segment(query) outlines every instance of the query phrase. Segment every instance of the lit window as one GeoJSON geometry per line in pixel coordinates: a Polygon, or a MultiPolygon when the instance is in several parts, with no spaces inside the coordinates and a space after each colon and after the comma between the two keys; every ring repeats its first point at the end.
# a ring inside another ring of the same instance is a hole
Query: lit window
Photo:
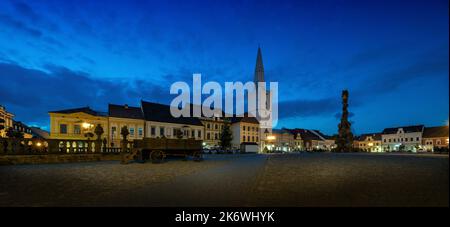
{"type": "Polygon", "coordinates": [[[141,138],[143,135],[143,129],[142,128],[138,128],[138,134],[141,138]]]}
{"type": "Polygon", "coordinates": [[[135,133],[135,132],[134,128],[131,127],[129,131],[130,133],[130,137],[134,137],[135,133]]]}

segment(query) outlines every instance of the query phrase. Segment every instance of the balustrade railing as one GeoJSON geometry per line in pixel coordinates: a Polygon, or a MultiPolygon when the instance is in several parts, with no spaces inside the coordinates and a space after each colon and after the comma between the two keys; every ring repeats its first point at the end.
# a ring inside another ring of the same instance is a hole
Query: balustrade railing
{"type": "MultiPolygon", "coordinates": [[[[0,138],[0,155],[7,155],[48,154],[93,154],[97,153],[106,154],[118,154],[122,152],[122,147],[107,147],[104,142],[96,140],[85,140],[63,139],[32,139],[0,138]]],[[[130,152],[133,146],[133,143],[128,141],[126,147],[126,152],[130,152]]]]}

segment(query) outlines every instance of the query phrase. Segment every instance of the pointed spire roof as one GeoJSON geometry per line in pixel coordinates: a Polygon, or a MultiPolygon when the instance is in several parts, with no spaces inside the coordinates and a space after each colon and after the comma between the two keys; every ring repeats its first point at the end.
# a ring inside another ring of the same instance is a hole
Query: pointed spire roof
{"type": "Polygon", "coordinates": [[[256,63],[255,69],[254,80],[255,83],[260,82],[265,82],[264,77],[264,69],[262,57],[261,49],[258,45],[258,49],[256,63]]]}

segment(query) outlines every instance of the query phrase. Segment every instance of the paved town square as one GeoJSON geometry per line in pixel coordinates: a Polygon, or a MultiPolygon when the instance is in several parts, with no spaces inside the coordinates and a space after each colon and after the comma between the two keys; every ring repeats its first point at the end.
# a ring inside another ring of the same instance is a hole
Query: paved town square
{"type": "Polygon", "coordinates": [[[260,155],[256,154],[234,155],[206,155],[204,162],[185,161],[181,159],[169,159],[162,164],[143,163],[132,163],[123,166],[117,161],[111,161],[59,164],[15,165],[0,166],[0,206],[229,206],[419,206],[449,206],[449,164],[447,155],[378,154],[360,153],[301,153],[299,154],[280,154],[260,155]]]}

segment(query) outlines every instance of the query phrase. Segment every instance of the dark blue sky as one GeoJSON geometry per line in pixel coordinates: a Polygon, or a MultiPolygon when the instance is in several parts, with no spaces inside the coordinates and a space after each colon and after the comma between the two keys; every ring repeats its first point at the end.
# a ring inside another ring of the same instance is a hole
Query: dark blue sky
{"type": "Polygon", "coordinates": [[[442,125],[448,120],[449,110],[449,6],[447,0],[399,1],[386,0],[360,1],[226,1],[222,0],[194,1],[120,1],[116,0],[102,1],[47,1],[39,0],[27,1],[1,0],[0,6],[0,103],[16,115],[16,119],[32,125],[47,126],[49,121],[47,111],[88,105],[94,108],[106,111],[107,103],[138,105],[140,99],[165,103],[170,103],[169,88],[171,83],[182,80],[191,82],[193,72],[202,73],[204,81],[252,81],[258,44],[261,44],[267,80],[279,82],[280,116],[279,126],[318,129],[330,134],[337,132],[338,117],[341,107],[339,98],[342,89],[350,89],[350,110],[355,133],[374,132],[387,127],[413,124],[442,125]]]}

